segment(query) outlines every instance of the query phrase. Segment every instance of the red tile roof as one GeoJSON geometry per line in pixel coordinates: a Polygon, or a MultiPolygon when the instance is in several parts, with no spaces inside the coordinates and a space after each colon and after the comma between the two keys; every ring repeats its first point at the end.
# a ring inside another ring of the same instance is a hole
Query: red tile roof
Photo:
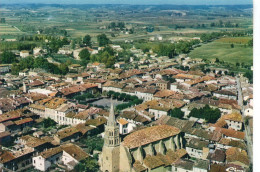
{"type": "Polygon", "coordinates": [[[180,133],[180,131],[179,129],[172,126],[164,125],[157,125],[159,126],[154,126],[143,129],[136,131],[129,135],[125,137],[124,142],[123,140],[123,145],[131,149],[134,148],[154,142],[166,138],[176,135],[180,133]]]}

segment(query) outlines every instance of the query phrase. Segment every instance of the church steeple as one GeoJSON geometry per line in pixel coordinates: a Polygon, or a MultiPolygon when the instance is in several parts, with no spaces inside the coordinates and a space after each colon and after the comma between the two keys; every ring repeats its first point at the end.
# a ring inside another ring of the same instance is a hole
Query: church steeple
{"type": "Polygon", "coordinates": [[[108,119],[107,124],[105,128],[105,139],[104,137],[105,144],[104,142],[105,146],[111,147],[114,147],[119,146],[120,142],[119,133],[119,128],[116,121],[114,112],[114,108],[113,104],[111,104],[110,113],[108,119]]]}
{"type": "Polygon", "coordinates": [[[111,104],[110,112],[107,124],[109,126],[116,126],[116,121],[114,111],[114,106],[115,105],[111,104]]]}
{"type": "Polygon", "coordinates": [[[101,171],[106,172],[119,172],[120,162],[120,142],[119,131],[119,127],[117,124],[115,116],[114,108],[113,104],[111,104],[110,113],[107,121],[107,125],[105,126],[104,145],[102,151],[102,153],[100,157],[101,171]]]}

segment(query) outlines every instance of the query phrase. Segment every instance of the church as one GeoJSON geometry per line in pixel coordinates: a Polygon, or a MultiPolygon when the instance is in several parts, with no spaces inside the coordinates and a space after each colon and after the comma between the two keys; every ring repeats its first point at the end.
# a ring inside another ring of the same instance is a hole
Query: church
{"type": "Polygon", "coordinates": [[[187,154],[186,150],[181,148],[183,148],[183,136],[179,129],[175,127],[167,125],[161,125],[149,127],[142,129],[136,131],[132,133],[125,137],[123,141],[120,140],[119,131],[119,127],[116,122],[113,105],[111,105],[109,117],[107,123],[105,127],[104,144],[99,160],[100,166],[101,171],[106,172],[129,172],[158,171],[163,172],[172,171],[172,164],[179,159],[187,154]]]}

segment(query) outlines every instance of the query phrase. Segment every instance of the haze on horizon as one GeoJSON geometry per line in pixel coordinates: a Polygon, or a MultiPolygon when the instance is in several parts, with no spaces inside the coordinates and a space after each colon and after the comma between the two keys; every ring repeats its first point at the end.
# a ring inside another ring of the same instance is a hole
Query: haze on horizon
{"type": "Polygon", "coordinates": [[[183,5],[232,5],[249,4],[253,4],[253,0],[142,0],[140,3],[140,0],[98,0],[100,1],[92,0],[54,0],[5,0],[1,0],[0,4],[14,4],[31,3],[35,4],[39,3],[44,4],[128,4],[135,5],[133,4],[140,5],[153,5],[164,4],[183,5]]]}

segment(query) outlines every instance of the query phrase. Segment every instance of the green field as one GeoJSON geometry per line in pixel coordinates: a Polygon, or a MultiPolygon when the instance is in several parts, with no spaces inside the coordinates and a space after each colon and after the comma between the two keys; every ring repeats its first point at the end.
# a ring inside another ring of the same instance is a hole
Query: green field
{"type": "Polygon", "coordinates": [[[249,64],[253,63],[253,48],[251,47],[246,46],[243,44],[238,44],[234,43],[234,48],[231,48],[231,43],[228,43],[221,41],[216,40],[216,41],[208,43],[209,44],[204,44],[200,47],[196,48],[189,53],[189,56],[192,58],[212,59],[214,59],[218,58],[219,60],[223,60],[226,62],[235,63],[237,62],[242,63],[249,64]]]}
{"type": "Polygon", "coordinates": [[[0,35],[5,34],[14,34],[23,33],[18,29],[17,28],[10,26],[12,25],[4,24],[0,24],[0,35]]]}

